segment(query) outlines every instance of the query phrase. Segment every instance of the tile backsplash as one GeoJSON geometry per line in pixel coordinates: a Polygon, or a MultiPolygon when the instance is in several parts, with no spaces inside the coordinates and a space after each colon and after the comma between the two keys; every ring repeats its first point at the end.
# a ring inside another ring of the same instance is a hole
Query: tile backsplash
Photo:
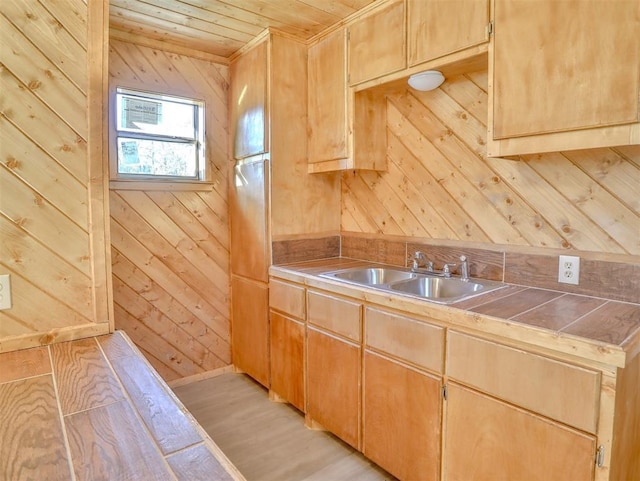
{"type": "MultiPolygon", "coordinates": [[[[580,285],[561,284],[557,282],[558,262],[558,253],[554,251],[548,253],[528,253],[513,251],[507,246],[487,245],[486,249],[475,244],[469,247],[462,244],[440,245],[433,241],[419,243],[416,239],[368,237],[350,234],[346,235],[273,242],[272,247],[274,264],[284,264],[338,256],[404,267],[410,266],[413,254],[417,251],[423,252],[428,260],[433,261],[435,268],[439,271],[445,263],[459,264],[461,254],[468,258],[470,276],[480,278],[501,281],[511,284],[540,288],[629,302],[640,303],[640,256],[637,262],[630,262],[599,259],[597,254],[587,252],[571,251],[571,255],[581,256],[580,285]]],[[[457,266],[452,272],[458,273],[457,266]]]]}

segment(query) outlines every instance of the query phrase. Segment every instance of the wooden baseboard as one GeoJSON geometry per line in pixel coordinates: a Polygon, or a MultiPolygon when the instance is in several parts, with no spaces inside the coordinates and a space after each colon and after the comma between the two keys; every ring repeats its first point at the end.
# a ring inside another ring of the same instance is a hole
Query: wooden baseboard
{"type": "Polygon", "coordinates": [[[232,365],[228,365],[217,369],[173,380],[167,383],[171,389],[182,386],[214,377],[227,373],[231,372],[235,372],[232,365]]]}

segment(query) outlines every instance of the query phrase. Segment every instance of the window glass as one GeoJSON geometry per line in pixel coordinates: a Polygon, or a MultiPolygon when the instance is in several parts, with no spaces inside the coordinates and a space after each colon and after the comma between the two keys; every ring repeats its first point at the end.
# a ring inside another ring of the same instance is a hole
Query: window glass
{"type": "Polygon", "coordinates": [[[204,103],[195,100],[118,88],[116,95],[116,116],[117,174],[119,178],[165,178],[195,180],[204,179],[204,103]]]}

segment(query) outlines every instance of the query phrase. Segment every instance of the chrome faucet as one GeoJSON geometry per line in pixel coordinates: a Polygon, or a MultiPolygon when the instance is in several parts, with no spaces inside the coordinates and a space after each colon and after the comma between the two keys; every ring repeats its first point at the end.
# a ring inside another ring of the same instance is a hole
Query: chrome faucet
{"type": "Polygon", "coordinates": [[[466,281],[470,280],[469,279],[469,274],[467,257],[463,255],[461,256],[460,257],[461,267],[460,272],[461,280],[466,281]]]}
{"type": "Polygon", "coordinates": [[[433,262],[427,259],[423,252],[417,251],[413,254],[412,261],[412,265],[411,270],[415,272],[424,267],[427,272],[434,272],[434,266],[433,262]]]}

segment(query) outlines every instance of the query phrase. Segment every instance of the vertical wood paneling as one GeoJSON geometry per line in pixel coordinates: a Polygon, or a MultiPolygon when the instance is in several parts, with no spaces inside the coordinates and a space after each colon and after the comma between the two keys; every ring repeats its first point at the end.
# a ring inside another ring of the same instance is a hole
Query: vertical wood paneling
{"type": "Polygon", "coordinates": [[[0,259],[0,273],[12,274],[13,308],[0,312],[0,351],[53,342],[63,336],[66,340],[94,333],[106,333],[109,329],[109,288],[106,282],[108,273],[99,265],[107,255],[103,239],[108,235],[100,214],[103,210],[102,128],[103,72],[101,51],[105,29],[103,4],[99,2],[86,3],[80,0],[30,2],[23,0],[0,1],[0,43],[2,47],[2,67],[0,71],[0,259]]]}
{"type": "Polygon", "coordinates": [[[167,381],[226,366],[230,363],[229,288],[229,241],[227,205],[227,114],[228,70],[226,66],[111,39],[110,48],[110,89],[121,86],[203,99],[206,105],[207,153],[213,188],[208,192],[115,190],[111,192],[112,266],[113,272],[116,328],[124,329],[167,381]]]}
{"type": "Polygon", "coordinates": [[[448,79],[441,88],[430,92],[407,91],[389,95],[387,101],[388,171],[379,173],[361,172],[342,174],[342,230],[348,232],[403,235],[432,239],[445,239],[498,244],[564,248],[636,255],[640,255],[640,201],[637,193],[640,182],[640,147],[636,146],[523,156],[520,161],[486,158],[487,74],[483,71],[448,79]]]}

